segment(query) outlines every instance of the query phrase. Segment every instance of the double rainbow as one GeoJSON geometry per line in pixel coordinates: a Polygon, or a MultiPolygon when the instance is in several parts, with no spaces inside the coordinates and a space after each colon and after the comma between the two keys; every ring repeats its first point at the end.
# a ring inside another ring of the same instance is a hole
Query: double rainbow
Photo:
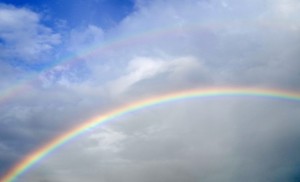
{"type": "Polygon", "coordinates": [[[61,146],[65,144],[72,139],[77,137],[83,134],[87,131],[100,125],[127,114],[133,112],[148,108],[148,107],[160,104],[186,99],[196,98],[213,97],[227,96],[242,97],[246,96],[270,98],[281,99],[295,101],[300,101],[300,93],[282,90],[268,89],[246,88],[212,88],[210,89],[196,89],[172,93],[158,96],[134,102],[120,107],[109,112],[90,119],[75,127],[67,131],[63,134],[55,138],[43,146],[24,157],[24,158],[9,170],[0,180],[0,182],[12,182],[16,181],[18,177],[25,173],[35,164],[42,160],[42,159],[61,146]]]}

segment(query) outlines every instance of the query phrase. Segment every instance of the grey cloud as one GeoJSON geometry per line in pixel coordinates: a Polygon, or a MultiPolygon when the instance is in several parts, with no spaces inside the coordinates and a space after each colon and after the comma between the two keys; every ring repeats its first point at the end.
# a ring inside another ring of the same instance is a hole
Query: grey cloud
{"type": "Polygon", "coordinates": [[[37,176],[43,176],[43,171],[50,170],[58,180],[67,181],[71,180],[78,181],[87,178],[92,181],[119,181],[123,179],[134,181],[180,181],[184,180],[191,181],[263,181],[267,180],[276,181],[293,181],[297,173],[299,162],[299,148],[297,144],[299,125],[296,120],[299,116],[299,105],[294,105],[289,102],[283,102],[260,98],[224,98],[214,99],[210,98],[191,101],[184,101],[177,103],[172,103],[142,111],[133,115],[127,116],[94,131],[66,146],[57,153],[46,160],[23,179],[33,179],[37,176]],[[97,134],[111,136],[121,132],[124,139],[115,141],[120,148],[116,151],[106,149],[107,143],[100,139],[96,145],[91,143],[87,145],[90,140],[96,140],[92,135],[97,134]],[[91,151],[88,146],[100,146],[91,151]]]}

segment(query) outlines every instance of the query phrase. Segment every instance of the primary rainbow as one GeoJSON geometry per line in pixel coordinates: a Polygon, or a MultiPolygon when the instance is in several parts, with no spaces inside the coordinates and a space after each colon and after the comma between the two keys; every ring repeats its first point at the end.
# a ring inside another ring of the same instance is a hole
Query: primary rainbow
{"type": "Polygon", "coordinates": [[[107,113],[98,116],[88,120],[77,126],[73,128],[61,135],[55,138],[43,146],[24,157],[21,161],[11,168],[0,180],[0,182],[12,182],[14,181],[32,167],[36,163],[43,159],[46,156],[59,147],[66,143],[70,140],[101,124],[107,122],[131,112],[137,111],[148,107],[163,103],[185,99],[194,98],[212,97],[221,96],[250,96],[272,98],[282,99],[294,101],[300,101],[300,93],[285,90],[271,89],[245,88],[212,88],[208,89],[195,89],[183,91],[175,92],[167,94],[161,95],[146,99],[138,101],[122,106],[107,113]]]}

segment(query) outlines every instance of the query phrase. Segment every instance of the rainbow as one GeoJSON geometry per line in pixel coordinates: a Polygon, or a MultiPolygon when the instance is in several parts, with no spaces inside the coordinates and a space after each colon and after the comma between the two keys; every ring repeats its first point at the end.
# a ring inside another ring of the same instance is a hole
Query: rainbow
{"type": "Polygon", "coordinates": [[[87,131],[96,127],[102,124],[132,112],[138,111],[156,105],[185,99],[198,98],[210,97],[229,96],[239,97],[248,96],[256,97],[273,98],[281,99],[293,101],[300,101],[300,93],[285,90],[269,89],[247,88],[211,88],[207,89],[195,89],[171,93],[153,97],[127,104],[111,111],[107,113],[94,117],[71,129],[47,143],[43,146],[24,157],[21,161],[11,168],[0,180],[0,182],[11,182],[15,181],[19,177],[31,168],[32,166],[40,161],[52,152],[58,148],[65,144],[69,141],[83,134],[87,131]]]}

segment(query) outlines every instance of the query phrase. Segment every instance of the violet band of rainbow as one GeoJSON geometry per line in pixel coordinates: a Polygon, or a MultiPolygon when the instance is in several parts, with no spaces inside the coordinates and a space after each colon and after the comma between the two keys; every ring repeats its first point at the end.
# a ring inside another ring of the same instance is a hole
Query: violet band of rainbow
{"type": "Polygon", "coordinates": [[[252,88],[210,88],[208,89],[195,89],[170,93],[149,98],[134,102],[117,108],[109,112],[90,119],[75,127],[67,131],[63,134],[55,138],[37,150],[31,153],[26,156],[8,171],[0,180],[0,182],[13,182],[17,180],[22,174],[26,173],[32,166],[40,161],[52,152],[72,139],[75,138],[89,130],[94,128],[102,124],[132,112],[138,111],[156,105],[181,100],[193,98],[218,97],[222,96],[245,97],[251,96],[268,98],[281,99],[295,101],[300,101],[300,93],[284,90],[274,89],[252,88]]]}

